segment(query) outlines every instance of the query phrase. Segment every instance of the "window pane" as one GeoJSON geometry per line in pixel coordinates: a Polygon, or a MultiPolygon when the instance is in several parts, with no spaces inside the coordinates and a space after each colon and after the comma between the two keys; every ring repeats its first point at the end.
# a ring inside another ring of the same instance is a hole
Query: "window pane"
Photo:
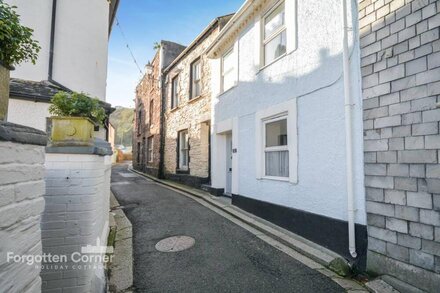
{"type": "Polygon", "coordinates": [[[285,15],[284,10],[284,3],[280,5],[272,12],[265,18],[265,23],[264,27],[265,33],[265,38],[269,36],[273,33],[284,24],[285,15]]]}
{"type": "Polygon", "coordinates": [[[199,96],[200,94],[200,81],[195,82],[193,83],[193,87],[192,96],[193,98],[199,96]]]}
{"type": "Polygon", "coordinates": [[[269,64],[270,63],[277,58],[286,53],[286,32],[285,30],[282,32],[269,42],[266,44],[264,49],[265,51],[265,64],[269,64]]]}
{"type": "Polygon", "coordinates": [[[225,91],[229,89],[233,86],[234,86],[235,82],[235,75],[234,71],[231,71],[227,73],[223,76],[223,91],[225,91]]]}
{"type": "Polygon", "coordinates": [[[178,79],[176,76],[173,80],[172,87],[172,108],[178,106],[178,97],[177,92],[178,88],[178,79]]]}
{"type": "Polygon", "coordinates": [[[233,55],[233,51],[231,50],[230,52],[223,56],[223,63],[222,70],[223,68],[223,73],[225,73],[233,69],[234,67],[233,55]]]}
{"type": "Polygon", "coordinates": [[[272,151],[270,152],[266,152],[265,155],[265,175],[267,176],[284,177],[289,177],[289,156],[288,151],[272,151]]]}
{"type": "Polygon", "coordinates": [[[199,79],[200,79],[200,61],[197,61],[197,62],[193,64],[193,71],[192,69],[193,76],[193,80],[195,81],[199,79]]]}
{"type": "Polygon", "coordinates": [[[287,145],[287,119],[282,119],[284,120],[280,120],[273,122],[267,123],[266,126],[266,147],[281,146],[287,145]]]}

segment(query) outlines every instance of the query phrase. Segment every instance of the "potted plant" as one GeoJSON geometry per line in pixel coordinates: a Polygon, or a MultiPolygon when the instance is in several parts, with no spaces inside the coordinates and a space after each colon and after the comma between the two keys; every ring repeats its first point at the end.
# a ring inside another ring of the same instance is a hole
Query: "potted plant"
{"type": "Polygon", "coordinates": [[[33,40],[32,37],[33,30],[20,24],[19,16],[15,11],[16,7],[7,4],[0,0],[0,121],[6,120],[7,111],[9,96],[9,86],[10,70],[14,70],[13,66],[26,61],[30,61],[35,64],[40,47],[37,41],[33,40]]]}
{"type": "Polygon", "coordinates": [[[52,104],[49,108],[49,112],[54,116],[50,118],[52,122],[51,133],[52,146],[92,146],[93,142],[94,124],[102,125],[106,116],[104,108],[101,107],[97,98],[91,98],[82,93],[72,92],[74,93],[58,92],[51,100],[52,104]]]}

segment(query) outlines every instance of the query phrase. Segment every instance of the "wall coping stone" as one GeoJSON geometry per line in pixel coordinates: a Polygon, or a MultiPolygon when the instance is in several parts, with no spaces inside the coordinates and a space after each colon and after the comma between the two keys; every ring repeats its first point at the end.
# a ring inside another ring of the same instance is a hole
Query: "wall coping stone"
{"type": "Polygon", "coordinates": [[[113,151],[111,145],[106,141],[102,139],[96,138],[95,137],[93,146],[46,146],[46,153],[72,154],[87,154],[103,156],[112,155],[113,151]]]}
{"type": "Polygon", "coordinates": [[[29,127],[12,123],[0,121],[0,141],[7,141],[25,144],[37,145],[46,146],[47,144],[47,136],[45,132],[29,127]]]}

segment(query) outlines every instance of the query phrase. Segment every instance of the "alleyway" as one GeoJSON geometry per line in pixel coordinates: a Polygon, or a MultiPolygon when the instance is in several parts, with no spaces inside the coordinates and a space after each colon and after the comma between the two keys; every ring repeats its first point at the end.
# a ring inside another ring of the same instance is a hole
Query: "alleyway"
{"type": "Polygon", "coordinates": [[[247,231],[198,203],[180,194],[142,177],[128,172],[126,165],[116,165],[112,171],[112,190],[133,225],[134,273],[134,285],[137,292],[343,292],[342,288],[328,278],[296,261],[256,237],[247,231]],[[155,248],[156,243],[165,238],[177,235],[185,235],[195,238],[195,245],[188,250],[172,253],[159,252],[155,248]]]}

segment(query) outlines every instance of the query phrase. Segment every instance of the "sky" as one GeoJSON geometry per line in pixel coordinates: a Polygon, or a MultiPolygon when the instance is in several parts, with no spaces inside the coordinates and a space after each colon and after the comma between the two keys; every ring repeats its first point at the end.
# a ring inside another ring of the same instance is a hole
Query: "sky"
{"type": "Polygon", "coordinates": [[[172,41],[187,46],[215,17],[236,12],[245,0],[121,0],[117,14],[120,26],[115,22],[113,26],[109,44],[109,56],[107,86],[107,101],[114,106],[134,107],[135,88],[142,76],[134,62],[126,45],[128,44],[142,71],[146,63],[154,57],[155,52],[153,48],[155,42],[162,40],[172,41]]]}

